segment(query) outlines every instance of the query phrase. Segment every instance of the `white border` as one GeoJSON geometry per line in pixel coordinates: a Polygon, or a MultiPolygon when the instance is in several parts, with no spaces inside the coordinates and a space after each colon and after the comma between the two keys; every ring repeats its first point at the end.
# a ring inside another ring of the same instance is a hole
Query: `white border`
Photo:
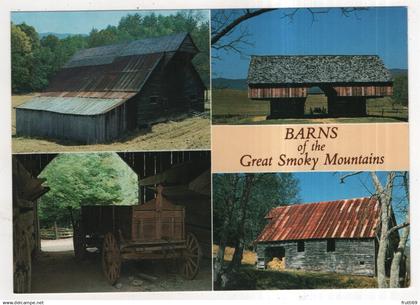
{"type": "Polygon", "coordinates": [[[242,1],[210,0],[193,1],[167,0],[153,0],[149,1],[131,0],[110,1],[104,0],[91,1],[81,0],[2,0],[0,4],[0,71],[1,75],[0,90],[0,122],[1,126],[0,139],[0,253],[0,301],[28,301],[43,300],[47,303],[67,304],[73,300],[98,303],[117,301],[130,304],[139,300],[143,303],[147,300],[168,299],[175,303],[185,304],[198,299],[202,302],[207,299],[237,301],[248,303],[264,302],[269,300],[285,304],[296,303],[322,304],[327,303],[354,304],[399,304],[403,301],[419,301],[419,263],[416,258],[419,252],[418,238],[419,234],[419,216],[420,188],[415,186],[419,185],[420,155],[419,147],[420,133],[419,121],[420,113],[420,94],[416,80],[420,79],[418,58],[420,51],[418,38],[420,26],[420,3],[413,0],[388,1],[360,0],[347,1],[343,0],[294,1],[290,0],[246,0],[242,1]],[[343,290],[297,290],[206,292],[158,292],[124,293],[12,294],[12,230],[11,137],[11,126],[10,39],[10,11],[47,11],[70,10],[121,10],[144,9],[189,9],[261,7],[329,7],[331,6],[408,6],[409,98],[410,144],[411,206],[411,268],[412,274],[411,287],[404,289],[365,289],[343,290]]]}

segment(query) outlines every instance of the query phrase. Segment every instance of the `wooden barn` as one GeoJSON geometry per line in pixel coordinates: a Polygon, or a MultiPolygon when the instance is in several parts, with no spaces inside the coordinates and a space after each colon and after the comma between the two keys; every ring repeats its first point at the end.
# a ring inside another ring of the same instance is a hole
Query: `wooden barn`
{"type": "MultiPolygon", "coordinates": [[[[268,263],[275,257],[282,261],[282,265],[287,269],[299,269],[313,271],[320,271],[359,275],[376,276],[376,263],[378,246],[377,239],[378,226],[380,225],[379,212],[379,202],[374,198],[359,198],[353,199],[275,207],[266,216],[268,223],[256,240],[257,256],[257,268],[265,269],[268,263]]],[[[398,244],[398,232],[392,239],[394,244],[398,244]]],[[[391,257],[392,253],[390,251],[387,256],[391,257]]]]}
{"type": "Polygon", "coordinates": [[[366,99],[391,96],[393,92],[391,75],[377,55],[323,55],[275,56],[252,56],[248,73],[248,98],[256,100],[270,100],[270,118],[298,118],[304,116],[305,103],[310,87],[318,87],[327,95],[328,115],[334,117],[366,116],[366,99]]]}
{"type": "Polygon", "coordinates": [[[188,32],[152,38],[135,41],[80,50],[72,57],[50,82],[49,87],[42,93],[16,108],[16,132],[17,136],[40,137],[73,141],[87,144],[108,142],[120,137],[127,131],[182,115],[192,111],[204,112],[204,96],[205,86],[191,61],[199,51],[188,32]]]}

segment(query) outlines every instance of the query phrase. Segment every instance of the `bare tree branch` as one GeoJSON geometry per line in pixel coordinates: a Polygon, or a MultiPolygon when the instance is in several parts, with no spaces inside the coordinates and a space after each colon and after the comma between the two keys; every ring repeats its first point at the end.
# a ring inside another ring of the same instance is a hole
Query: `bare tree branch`
{"type": "Polygon", "coordinates": [[[219,40],[233,29],[238,25],[244,21],[249,19],[267,12],[275,10],[276,9],[259,9],[254,11],[246,10],[246,13],[237,18],[227,25],[212,37],[211,42],[212,45],[216,44],[219,40]]]}
{"type": "Polygon", "coordinates": [[[402,223],[389,229],[387,233],[388,237],[389,236],[394,232],[410,225],[410,223],[409,222],[406,222],[402,223]]]}

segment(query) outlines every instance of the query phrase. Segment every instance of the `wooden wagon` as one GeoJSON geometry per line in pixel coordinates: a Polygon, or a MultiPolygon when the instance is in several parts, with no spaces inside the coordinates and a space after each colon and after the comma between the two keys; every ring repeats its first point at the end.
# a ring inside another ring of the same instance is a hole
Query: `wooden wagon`
{"type": "Polygon", "coordinates": [[[171,259],[177,262],[184,277],[188,279],[193,279],[199,271],[201,251],[197,238],[191,233],[185,232],[185,207],[173,204],[162,196],[163,186],[157,186],[157,197],[141,205],[125,206],[82,206],[80,222],[74,225],[74,250],[76,257],[83,258],[86,252],[86,248],[95,247],[102,252],[102,268],[107,279],[113,286],[119,278],[122,262],[128,260],[144,260],[171,259]]]}

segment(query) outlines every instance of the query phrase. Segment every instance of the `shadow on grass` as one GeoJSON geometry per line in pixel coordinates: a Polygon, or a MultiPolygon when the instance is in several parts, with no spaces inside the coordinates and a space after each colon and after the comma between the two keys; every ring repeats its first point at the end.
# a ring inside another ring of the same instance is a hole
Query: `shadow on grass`
{"type": "MultiPolygon", "coordinates": [[[[259,290],[290,289],[333,289],[356,288],[373,288],[377,287],[375,278],[365,276],[345,275],[333,273],[319,272],[312,272],[297,270],[278,271],[266,270],[257,270],[253,265],[242,265],[241,270],[234,274],[230,275],[229,283],[224,290],[248,290],[252,289],[259,290]]],[[[221,290],[220,287],[215,287],[215,290],[221,290]]]]}

